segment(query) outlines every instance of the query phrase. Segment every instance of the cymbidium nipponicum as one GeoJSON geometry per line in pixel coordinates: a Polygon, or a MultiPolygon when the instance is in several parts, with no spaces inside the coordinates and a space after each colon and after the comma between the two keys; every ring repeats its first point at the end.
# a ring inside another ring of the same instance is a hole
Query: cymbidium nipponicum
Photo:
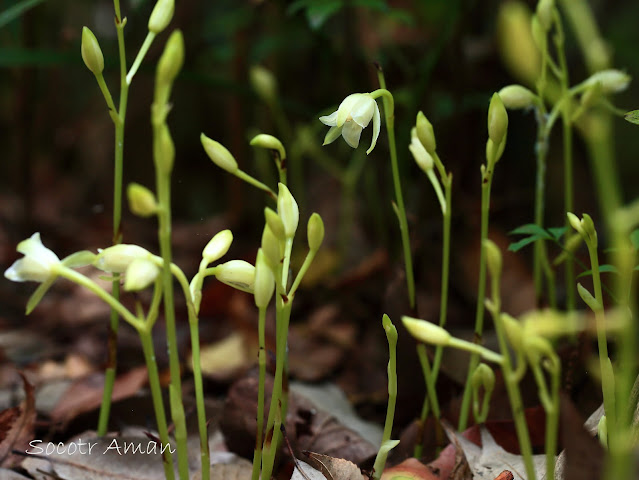
{"type": "Polygon", "coordinates": [[[23,258],[17,260],[6,270],[4,274],[6,278],[12,281],[19,282],[29,281],[44,282],[57,275],[57,270],[61,263],[57,255],[42,244],[39,233],[35,233],[28,239],[24,240],[17,245],[17,252],[24,254],[23,258]]]}
{"type": "Polygon", "coordinates": [[[356,93],[348,96],[343,100],[338,108],[338,110],[327,116],[320,117],[320,121],[331,128],[326,135],[324,141],[324,145],[330,144],[334,141],[341,135],[351,148],[358,148],[362,130],[367,127],[372,119],[373,123],[373,136],[371,145],[366,153],[369,154],[375,146],[381,129],[381,120],[379,108],[375,99],[370,93],[356,93]]]}

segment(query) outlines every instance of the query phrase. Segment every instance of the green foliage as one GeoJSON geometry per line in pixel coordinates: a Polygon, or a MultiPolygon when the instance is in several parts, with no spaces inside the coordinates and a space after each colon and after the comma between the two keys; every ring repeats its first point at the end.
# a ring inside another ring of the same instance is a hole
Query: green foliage
{"type": "Polygon", "coordinates": [[[511,243],[508,248],[509,251],[516,252],[520,250],[524,247],[538,240],[550,240],[558,243],[566,231],[566,227],[558,227],[544,228],[534,224],[525,224],[509,232],[510,235],[527,235],[527,236],[516,242],[511,243]]]}
{"type": "Polygon", "coordinates": [[[44,2],[44,0],[23,0],[18,2],[14,5],[1,12],[0,13],[0,28],[1,28],[23,15],[27,11],[44,2]]]}

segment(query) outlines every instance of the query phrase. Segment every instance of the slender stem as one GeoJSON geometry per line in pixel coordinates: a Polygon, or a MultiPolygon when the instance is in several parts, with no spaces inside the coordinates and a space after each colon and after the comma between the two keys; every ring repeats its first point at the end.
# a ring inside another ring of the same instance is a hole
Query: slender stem
{"type": "Polygon", "coordinates": [[[434,374],[434,369],[431,368],[427,353],[426,347],[423,343],[417,344],[417,351],[427,390],[427,397],[430,401],[425,403],[422,410],[422,416],[421,420],[425,423],[428,410],[430,405],[432,405],[433,413],[434,417],[439,420],[441,415],[435,385],[436,378],[434,374]]]}
{"type": "MultiPolygon", "coordinates": [[[[487,238],[489,218],[490,196],[493,172],[488,168],[484,168],[482,183],[481,216],[479,277],[476,308],[475,329],[475,343],[479,344],[482,340],[484,313],[484,306],[486,287],[486,263],[484,243],[487,238]]],[[[471,400],[471,384],[472,374],[475,370],[479,362],[479,354],[473,354],[470,359],[466,382],[462,399],[462,403],[458,427],[459,432],[466,429],[471,400]]],[[[494,165],[496,162],[488,161],[488,165],[494,165]]]]}
{"type": "Polygon", "coordinates": [[[409,301],[409,305],[411,309],[415,309],[415,286],[409,232],[400,179],[395,138],[394,123],[394,101],[391,93],[386,88],[385,77],[380,67],[378,70],[378,78],[381,89],[372,92],[371,96],[376,99],[379,95],[383,97],[384,111],[387,129],[394,189],[399,221],[406,273],[406,277],[409,301]]]}
{"type": "Polygon", "coordinates": [[[298,273],[292,285],[288,294],[289,297],[292,298],[294,297],[295,293],[308,269],[312,263],[313,260],[317,252],[313,250],[309,250],[303,264],[298,273]]]}
{"type": "MultiPolygon", "coordinates": [[[[546,163],[548,148],[548,137],[546,133],[545,122],[545,109],[536,109],[535,114],[537,122],[537,141],[535,146],[536,160],[535,204],[534,213],[534,221],[536,225],[543,228],[544,220],[545,183],[546,163]]],[[[542,296],[542,257],[547,256],[545,246],[543,239],[537,239],[534,244],[533,275],[536,296],[538,303],[542,296]]],[[[543,72],[546,72],[544,67],[543,72]]]]}
{"type": "Polygon", "coordinates": [[[115,114],[118,114],[116,109],[110,92],[107,86],[102,73],[100,73],[95,75],[95,77],[109,109],[109,110],[115,114]]]}
{"type": "Polygon", "coordinates": [[[241,170],[237,170],[234,174],[236,176],[247,183],[267,193],[272,199],[277,200],[277,194],[269,187],[263,183],[241,170]]]}
{"type": "Polygon", "coordinates": [[[256,443],[253,461],[252,480],[259,480],[260,471],[262,456],[263,434],[265,392],[266,360],[265,329],[266,308],[259,308],[258,333],[259,350],[258,357],[259,369],[258,392],[257,419],[257,428],[256,443]]]}
{"type": "Polygon", "coordinates": [[[210,477],[210,458],[208,442],[208,435],[205,406],[204,405],[204,396],[202,374],[200,356],[200,347],[198,321],[197,316],[193,321],[189,321],[191,339],[192,363],[198,421],[198,427],[200,439],[201,475],[202,480],[208,480],[210,477]]]}
{"type": "Polygon", "coordinates": [[[152,43],[155,38],[156,34],[150,31],[149,31],[144,41],[142,46],[139,51],[126,77],[126,84],[129,85],[131,84],[133,78],[137,72],[152,43]]]}

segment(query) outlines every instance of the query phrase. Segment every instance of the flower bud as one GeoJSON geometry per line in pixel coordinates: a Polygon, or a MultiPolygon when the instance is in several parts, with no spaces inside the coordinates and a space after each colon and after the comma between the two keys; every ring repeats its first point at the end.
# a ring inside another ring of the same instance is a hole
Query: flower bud
{"type": "Polygon", "coordinates": [[[255,282],[254,293],[255,303],[258,308],[266,308],[271,300],[275,286],[273,272],[262,249],[260,248],[257,255],[255,269],[255,282]]]}
{"type": "Polygon", "coordinates": [[[132,213],[141,217],[148,217],[154,215],[157,211],[157,204],[155,196],[149,189],[137,183],[129,183],[127,190],[127,195],[130,209],[132,213]]]}
{"type": "MultiPolygon", "coordinates": [[[[174,30],[167,41],[166,45],[158,63],[156,74],[156,83],[160,85],[168,85],[172,84],[183,66],[184,58],[184,41],[182,32],[179,30],[174,30]]],[[[158,4],[162,2],[164,0],[159,0],[158,4]]]]}
{"type": "Polygon", "coordinates": [[[593,221],[591,217],[586,212],[582,216],[581,224],[586,235],[588,235],[590,241],[595,249],[597,247],[598,239],[596,229],[593,221]]]}
{"type": "Polygon", "coordinates": [[[82,32],[81,54],[84,62],[88,69],[95,75],[100,75],[104,68],[104,61],[103,54],[97,39],[90,29],[84,25],[82,32]]]}
{"type": "Polygon", "coordinates": [[[150,260],[143,258],[137,258],[131,262],[126,270],[125,276],[124,287],[124,291],[139,291],[149,286],[155,281],[161,271],[156,264],[150,260]]]}
{"type": "Polygon", "coordinates": [[[297,203],[287,187],[283,183],[279,183],[278,197],[277,201],[278,209],[278,213],[284,225],[285,234],[287,238],[292,238],[294,235],[298,226],[299,220],[299,209],[297,203]]]}
{"type": "Polygon", "coordinates": [[[499,248],[492,240],[486,239],[483,244],[485,250],[486,260],[487,266],[491,276],[494,278],[498,278],[501,274],[502,266],[502,257],[501,252],[499,248]]]}
{"type": "Polygon", "coordinates": [[[540,24],[543,29],[547,32],[551,29],[553,21],[553,11],[555,7],[554,0],[539,0],[536,10],[536,14],[540,24]]]}
{"type": "Polygon", "coordinates": [[[324,238],[325,232],[324,224],[321,216],[317,213],[313,213],[309,219],[307,226],[307,234],[309,249],[314,252],[319,250],[324,238]]]}
{"type": "Polygon", "coordinates": [[[586,234],[584,230],[581,222],[578,217],[574,214],[570,212],[567,212],[567,217],[570,224],[583,238],[586,234]]]}
{"type": "Polygon", "coordinates": [[[227,253],[233,240],[233,233],[227,229],[217,233],[208,243],[203,250],[202,257],[208,264],[212,263],[218,260],[227,253]]]}
{"type": "Polygon", "coordinates": [[[476,368],[472,375],[471,381],[474,389],[477,390],[481,387],[483,387],[485,394],[490,395],[494,389],[495,381],[495,375],[493,370],[489,366],[484,363],[480,363],[476,368]]]}
{"type": "Polygon", "coordinates": [[[272,72],[261,66],[257,65],[253,67],[249,71],[251,85],[259,97],[268,104],[274,103],[277,98],[277,81],[272,72]]]}
{"type": "Polygon", "coordinates": [[[547,49],[547,34],[538,17],[535,13],[531,20],[531,31],[534,43],[539,51],[542,52],[547,49]]]}
{"type": "MultiPolygon", "coordinates": [[[[490,164],[490,168],[494,167],[494,164],[496,164],[502,156],[505,149],[505,141],[500,144],[496,147],[494,142],[489,138],[486,145],[486,158],[490,164]]],[[[482,174],[483,177],[483,171],[482,174]]]]}
{"type": "Polygon", "coordinates": [[[594,312],[600,311],[602,308],[601,304],[596,299],[580,282],[577,285],[578,292],[581,298],[588,307],[594,312]]]}
{"type": "Polygon", "coordinates": [[[500,319],[504,327],[505,332],[510,344],[512,345],[513,349],[517,350],[521,349],[523,345],[523,341],[524,333],[522,326],[515,318],[505,313],[500,313],[500,319]]]}
{"type": "Polygon", "coordinates": [[[427,118],[420,110],[417,115],[416,124],[416,132],[419,140],[422,144],[428,153],[432,155],[436,149],[436,141],[432,124],[430,122],[427,118]]]}
{"type": "Polygon", "coordinates": [[[216,141],[209,138],[202,133],[200,139],[205,151],[209,157],[217,166],[230,173],[233,174],[239,169],[238,164],[233,156],[223,145],[216,141]]]}
{"type": "Polygon", "coordinates": [[[246,261],[240,260],[231,260],[216,267],[215,275],[217,280],[228,285],[245,292],[253,293],[255,281],[255,267],[246,261]]]}
{"type": "Polygon", "coordinates": [[[124,273],[132,262],[137,259],[148,259],[153,255],[144,248],[137,245],[129,244],[119,244],[103,249],[99,249],[97,257],[94,263],[95,267],[106,272],[115,273],[124,273]]]}
{"type": "Polygon", "coordinates": [[[174,14],[175,0],[158,0],[153,9],[148,22],[148,30],[154,34],[158,34],[162,32],[172,20],[174,14]]]}
{"type": "Polygon", "coordinates": [[[534,105],[537,97],[532,91],[520,85],[510,85],[502,88],[498,93],[504,105],[508,109],[521,109],[528,108],[534,105]]]}
{"type": "Polygon", "coordinates": [[[413,128],[411,134],[412,138],[409,147],[409,149],[412,154],[415,161],[422,171],[426,173],[434,168],[434,161],[433,159],[417,136],[416,128],[413,128]]]}
{"type": "Polygon", "coordinates": [[[267,223],[264,228],[261,243],[261,248],[263,251],[266,258],[270,264],[272,268],[276,268],[280,263],[281,259],[280,252],[280,248],[279,241],[273,233],[267,223]]]}
{"type": "Polygon", "coordinates": [[[259,134],[250,141],[250,145],[270,150],[278,151],[280,161],[286,160],[286,152],[283,145],[279,139],[271,135],[265,134],[259,134]]]}
{"type": "Polygon", "coordinates": [[[175,147],[168,127],[166,123],[162,123],[158,127],[153,140],[154,157],[154,161],[157,169],[164,174],[169,174],[171,171],[174,163],[175,153],[175,147]]]}
{"type": "Polygon", "coordinates": [[[585,85],[592,86],[597,84],[601,84],[601,90],[603,94],[617,93],[626,89],[630,83],[631,77],[624,72],[616,69],[606,69],[598,72],[590,76],[584,83],[585,85]]]}
{"type": "Polygon", "coordinates": [[[508,124],[508,116],[503,103],[498,93],[494,93],[491,100],[488,112],[488,130],[489,136],[493,143],[498,146],[505,140],[508,124]]]}
{"type": "Polygon", "coordinates": [[[444,328],[424,320],[403,316],[402,321],[405,327],[414,338],[422,342],[434,345],[438,345],[445,346],[449,344],[451,336],[444,328]]]}
{"type": "Polygon", "coordinates": [[[266,207],[264,211],[266,223],[272,233],[278,240],[282,241],[286,239],[286,234],[284,224],[280,216],[275,211],[268,207],[266,207]]]}
{"type": "Polygon", "coordinates": [[[538,78],[541,70],[541,55],[533,40],[531,29],[531,12],[524,1],[509,1],[500,3],[497,21],[498,40],[497,41],[500,55],[505,66],[518,81],[526,85],[533,85],[538,78]]]}

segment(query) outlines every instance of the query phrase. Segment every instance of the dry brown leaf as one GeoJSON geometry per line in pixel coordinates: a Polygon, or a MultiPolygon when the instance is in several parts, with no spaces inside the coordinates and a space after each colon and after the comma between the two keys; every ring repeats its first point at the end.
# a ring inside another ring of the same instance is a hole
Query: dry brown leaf
{"type": "Polygon", "coordinates": [[[337,458],[326,455],[310,452],[304,452],[321,473],[329,480],[362,480],[364,477],[357,465],[347,460],[341,458],[337,458]]]}
{"type": "MultiPolygon", "coordinates": [[[[210,480],[246,480],[251,477],[252,469],[252,463],[245,459],[240,457],[234,456],[232,460],[228,462],[211,465],[210,470],[210,480]]],[[[198,471],[193,477],[192,480],[201,480],[201,472],[198,471]]]]}
{"type": "Polygon", "coordinates": [[[25,393],[25,397],[20,406],[10,408],[0,412],[0,466],[9,467],[19,464],[22,459],[12,454],[11,450],[23,450],[28,446],[29,442],[33,437],[34,425],[36,417],[35,406],[34,391],[33,387],[21,373],[25,393]]]}
{"type": "MultiPolygon", "coordinates": [[[[102,374],[93,374],[76,381],[68,388],[51,413],[52,421],[66,422],[81,414],[98,408],[101,404],[104,381],[102,374]]],[[[146,367],[138,367],[117,377],[114,386],[112,400],[117,401],[127,398],[137,393],[147,381],[147,372],[146,367]]]]}

